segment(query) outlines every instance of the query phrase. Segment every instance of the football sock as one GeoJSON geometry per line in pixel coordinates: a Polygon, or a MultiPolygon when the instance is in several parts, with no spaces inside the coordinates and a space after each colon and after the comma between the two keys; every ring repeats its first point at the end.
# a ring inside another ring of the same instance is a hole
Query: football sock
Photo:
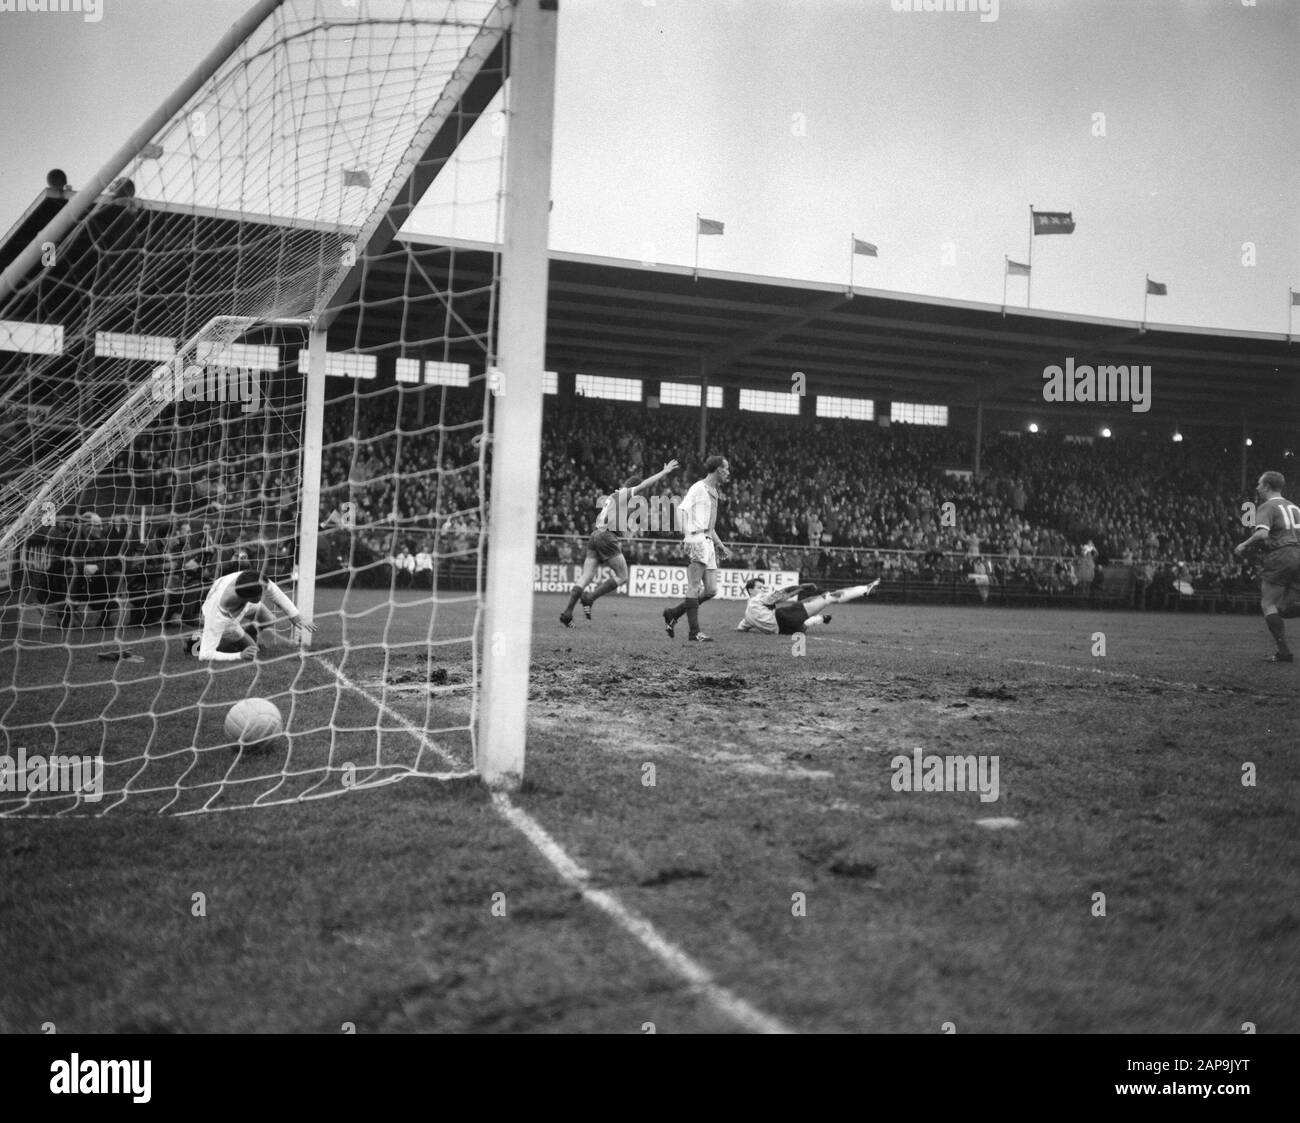
{"type": "Polygon", "coordinates": [[[581,586],[575,584],[571,589],[568,603],[563,614],[571,616],[574,606],[580,599],[583,591],[581,586]]]}
{"type": "Polygon", "coordinates": [[[686,613],[686,602],[684,601],[667,611],[674,623],[683,615],[686,613]]]}
{"type": "Polygon", "coordinates": [[[842,602],[850,601],[867,595],[870,589],[870,585],[859,585],[838,590],[834,595],[836,600],[842,602]]]}
{"type": "Polygon", "coordinates": [[[697,598],[689,597],[684,600],[685,613],[688,619],[690,634],[693,635],[699,631],[698,612],[698,608],[699,602],[697,598]]]}
{"type": "Polygon", "coordinates": [[[1276,643],[1278,652],[1282,654],[1290,654],[1285,637],[1285,626],[1280,614],[1272,613],[1265,617],[1265,622],[1276,643]]]}
{"type": "Polygon", "coordinates": [[[620,582],[615,578],[611,577],[606,579],[590,594],[590,600],[594,601],[602,596],[615,591],[619,586],[620,582]]]}

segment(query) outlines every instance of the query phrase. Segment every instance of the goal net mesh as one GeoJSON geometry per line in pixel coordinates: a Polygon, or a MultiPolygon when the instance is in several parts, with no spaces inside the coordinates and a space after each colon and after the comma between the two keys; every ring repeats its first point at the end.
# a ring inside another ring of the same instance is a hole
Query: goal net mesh
{"type": "Polygon", "coordinates": [[[478,689],[487,473],[505,120],[501,98],[510,0],[285,0],[252,29],[24,278],[0,306],[0,814],[196,813],[324,798],[413,776],[458,777],[471,772],[478,689]],[[310,651],[269,594],[261,601],[277,621],[257,629],[258,658],[212,661],[193,655],[208,592],[221,576],[254,569],[315,621],[310,651]],[[226,728],[231,705],[245,698],[269,699],[284,717],[282,734],[244,745],[226,728]]]}

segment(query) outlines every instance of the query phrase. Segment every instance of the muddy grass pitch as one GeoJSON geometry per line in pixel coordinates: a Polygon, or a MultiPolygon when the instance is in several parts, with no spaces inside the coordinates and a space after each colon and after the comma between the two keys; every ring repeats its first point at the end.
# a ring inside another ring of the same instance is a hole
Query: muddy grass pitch
{"type": "MultiPolygon", "coordinates": [[[[1268,639],[1258,618],[848,605],[797,655],[789,639],[734,633],[738,604],[710,602],[701,617],[716,643],[691,646],[663,635],[658,603],[607,597],[570,632],[556,622],[563,597],[536,597],[527,782],[512,802],[584,876],[585,897],[477,785],[417,779],[306,805],[180,818],[121,809],[99,819],[1,820],[0,936],[23,964],[0,996],[0,1029],[204,1031],[470,1031],[685,1032],[753,1029],[719,993],[794,1031],[1124,1033],[1293,1032],[1300,946],[1296,669],[1263,663],[1268,639]],[[985,790],[899,790],[902,763],[936,758],[983,762],[985,790]],[[644,941],[591,903],[594,893],[644,922],[663,944],[644,941]],[[685,960],[710,974],[713,990],[682,973],[685,960]]],[[[426,690],[457,682],[467,668],[445,657],[438,666],[390,669],[386,705],[406,717],[427,712],[426,690]]],[[[303,712],[304,742],[328,729],[329,715],[303,712]]],[[[352,655],[347,673],[364,680],[366,655],[352,655]]]]}

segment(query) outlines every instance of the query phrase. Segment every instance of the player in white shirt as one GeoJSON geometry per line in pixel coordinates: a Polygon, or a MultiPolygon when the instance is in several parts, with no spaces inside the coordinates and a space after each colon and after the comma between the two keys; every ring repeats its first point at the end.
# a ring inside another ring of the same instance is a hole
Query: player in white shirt
{"type": "Polygon", "coordinates": [[[273,623],[275,617],[261,601],[265,593],[296,626],[310,632],[315,626],[303,621],[294,604],[273,581],[262,578],[255,570],[243,570],[220,577],[214,583],[202,607],[203,630],[190,636],[186,649],[202,661],[234,661],[255,659],[258,652],[258,635],[260,627],[273,623]]]}
{"type": "Polygon", "coordinates": [[[674,459],[665,464],[660,472],[643,480],[634,476],[625,480],[622,486],[606,499],[596,519],[593,532],[588,542],[583,568],[578,580],[571,589],[568,604],[559,618],[563,626],[571,629],[573,608],[581,600],[586,616],[590,619],[590,609],[595,600],[615,590],[628,580],[628,567],[622,552],[622,542],[632,537],[637,527],[628,524],[637,521],[629,509],[631,500],[677,469],[679,463],[674,459]],[[590,595],[584,591],[601,565],[607,565],[613,572],[590,595]]]}
{"type": "Polygon", "coordinates": [[[717,562],[730,556],[730,552],[718,536],[715,529],[718,507],[718,489],[730,479],[729,460],[720,456],[711,456],[705,461],[706,476],[692,485],[678,509],[688,563],[687,595],[676,607],[662,611],[666,632],[673,639],[676,621],[686,614],[689,624],[689,640],[693,642],[712,642],[712,638],[699,631],[698,610],[701,603],[717,595],[717,562]]]}
{"type": "Polygon", "coordinates": [[[832,616],[821,611],[830,604],[846,602],[871,595],[880,583],[878,579],[866,585],[848,587],[820,595],[815,585],[807,584],[786,586],[769,591],[761,577],[753,577],[744,586],[750,595],[744,616],[736,630],[785,635],[806,631],[808,627],[828,624],[832,616]]]}

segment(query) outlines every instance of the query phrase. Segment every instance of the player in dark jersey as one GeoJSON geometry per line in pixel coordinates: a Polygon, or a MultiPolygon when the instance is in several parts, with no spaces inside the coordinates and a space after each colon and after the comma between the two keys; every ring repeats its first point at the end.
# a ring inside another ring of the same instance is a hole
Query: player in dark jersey
{"type": "Polygon", "coordinates": [[[1286,641],[1283,619],[1300,616],[1300,507],[1284,498],[1281,493],[1286,481],[1279,472],[1269,471],[1262,474],[1257,485],[1257,494],[1261,502],[1255,511],[1255,526],[1251,537],[1237,546],[1235,552],[1240,555],[1253,546],[1262,545],[1261,607],[1266,625],[1278,650],[1268,661],[1287,664],[1294,660],[1286,641]]]}
{"type": "Polygon", "coordinates": [[[104,626],[108,623],[109,607],[116,595],[118,569],[117,560],[111,556],[102,516],[93,512],[85,512],[79,529],[72,543],[68,564],[68,599],[77,615],[81,617],[81,627],[88,628],[93,615],[97,626],[104,626]]]}
{"type": "Polygon", "coordinates": [[[572,628],[573,608],[581,600],[588,619],[593,601],[615,590],[628,580],[627,564],[622,552],[622,541],[633,536],[636,519],[630,515],[630,500],[676,470],[679,463],[675,459],[668,462],[660,472],[643,480],[636,476],[626,479],[621,487],[605,499],[588,543],[583,569],[579,579],[571,589],[569,601],[559,618],[564,627],[572,628]],[[605,579],[590,595],[584,591],[601,565],[608,565],[615,575],[605,579]]]}

